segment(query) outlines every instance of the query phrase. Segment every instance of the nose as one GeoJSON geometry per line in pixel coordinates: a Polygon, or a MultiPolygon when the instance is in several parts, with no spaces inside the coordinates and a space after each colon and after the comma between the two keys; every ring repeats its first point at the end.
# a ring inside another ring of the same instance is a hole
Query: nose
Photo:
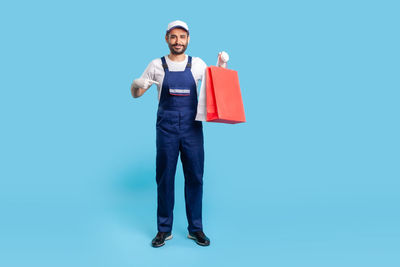
{"type": "Polygon", "coordinates": [[[183,39],[179,37],[177,39],[177,43],[179,44],[183,44],[183,39]]]}

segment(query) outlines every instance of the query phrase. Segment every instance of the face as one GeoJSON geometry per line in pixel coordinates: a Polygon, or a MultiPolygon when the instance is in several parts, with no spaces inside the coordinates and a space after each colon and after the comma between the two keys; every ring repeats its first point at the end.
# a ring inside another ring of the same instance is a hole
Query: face
{"type": "Polygon", "coordinates": [[[190,38],[185,30],[178,28],[174,29],[173,29],[167,34],[165,38],[170,50],[172,54],[177,55],[183,54],[185,51],[189,42],[190,38]]]}

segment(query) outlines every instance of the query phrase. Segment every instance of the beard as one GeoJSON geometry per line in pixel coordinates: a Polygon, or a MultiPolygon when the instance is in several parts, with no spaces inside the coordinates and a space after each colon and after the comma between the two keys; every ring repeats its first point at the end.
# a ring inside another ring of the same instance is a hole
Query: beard
{"type": "Polygon", "coordinates": [[[187,46],[187,43],[182,45],[182,46],[183,47],[178,50],[174,50],[176,49],[176,45],[172,45],[168,43],[169,48],[171,53],[174,55],[179,55],[183,54],[186,50],[187,46]]]}

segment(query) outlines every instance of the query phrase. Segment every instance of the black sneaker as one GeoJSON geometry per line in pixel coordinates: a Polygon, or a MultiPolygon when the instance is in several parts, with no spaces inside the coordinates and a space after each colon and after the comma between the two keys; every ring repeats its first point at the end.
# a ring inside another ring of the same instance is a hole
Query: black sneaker
{"type": "Polygon", "coordinates": [[[172,236],[171,232],[158,232],[156,236],[152,241],[152,246],[155,247],[160,247],[164,245],[165,244],[165,240],[169,240],[172,239],[172,236]]]}
{"type": "Polygon", "coordinates": [[[199,231],[195,232],[189,232],[188,237],[189,238],[195,240],[195,242],[199,245],[204,246],[208,246],[210,245],[210,241],[208,237],[205,235],[203,231],[199,231]]]}

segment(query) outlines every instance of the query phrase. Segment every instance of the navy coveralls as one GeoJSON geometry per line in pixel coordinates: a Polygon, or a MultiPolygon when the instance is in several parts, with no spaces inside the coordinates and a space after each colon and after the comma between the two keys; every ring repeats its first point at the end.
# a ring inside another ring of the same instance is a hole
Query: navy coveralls
{"type": "Polygon", "coordinates": [[[186,212],[188,223],[188,231],[193,232],[202,230],[202,203],[204,160],[202,121],[195,121],[198,100],[197,99],[196,83],[191,71],[191,65],[192,59],[189,55],[185,70],[173,72],[169,71],[168,66],[164,57],[161,58],[165,74],[162,86],[161,93],[157,115],[156,132],[157,158],[156,156],[156,175],[158,199],[157,216],[158,231],[163,232],[169,232],[172,230],[173,218],[174,196],[174,185],[176,169],[178,157],[180,151],[185,180],[185,196],[186,212]]]}

